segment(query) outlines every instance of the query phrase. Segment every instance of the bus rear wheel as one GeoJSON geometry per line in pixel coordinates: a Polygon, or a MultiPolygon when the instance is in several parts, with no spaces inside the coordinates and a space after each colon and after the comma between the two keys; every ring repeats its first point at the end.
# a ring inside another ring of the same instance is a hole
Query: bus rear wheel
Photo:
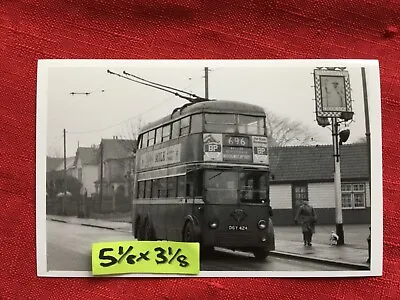
{"type": "Polygon", "coordinates": [[[151,241],[155,239],[153,229],[151,225],[151,222],[147,219],[144,224],[143,231],[143,240],[147,241],[151,241]]]}
{"type": "Polygon", "coordinates": [[[194,242],[195,240],[194,226],[193,225],[191,222],[187,222],[184,228],[183,235],[183,241],[186,242],[194,242]]]}
{"type": "Polygon", "coordinates": [[[255,248],[257,249],[253,249],[253,255],[254,255],[256,260],[259,261],[263,261],[268,257],[269,253],[269,251],[267,249],[263,248],[255,248]]]}

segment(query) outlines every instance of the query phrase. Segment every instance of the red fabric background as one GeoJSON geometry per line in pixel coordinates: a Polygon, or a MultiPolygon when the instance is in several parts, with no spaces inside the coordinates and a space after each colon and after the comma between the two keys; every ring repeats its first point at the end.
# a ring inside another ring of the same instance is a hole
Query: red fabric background
{"type": "Polygon", "coordinates": [[[0,299],[130,299],[134,298],[189,299],[243,299],[260,297],[266,299],[400,299],[400,247],[400,215],[399,136],[397,131],[400,124],[400,33],[395,30],[400,28],[400,1],[346,0],[261,1],[197,0],[0,0],[0,6],[0,191],[0,258],[1,262],[0,281],[0,299]],[[341,279],[196,278],[190,279],[82,279],[36,278],[35,226],[35,117],[37,60],[44,58],[98,58],[139,59],[175,58],[186,59],[222,59],[345,58],[371,58],[380,60],[382,96],[384,191],[384,276],[379,278],[341,279]]]}

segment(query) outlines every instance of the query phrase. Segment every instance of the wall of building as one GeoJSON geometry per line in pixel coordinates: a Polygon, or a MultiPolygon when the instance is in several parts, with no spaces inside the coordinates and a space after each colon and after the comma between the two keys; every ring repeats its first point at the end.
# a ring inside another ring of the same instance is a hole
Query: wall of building
{"type": "MultiPolygon", "coordinates": [[[[310,203],[315,209],[318,219],[318,224],[335,224],[335,189],[333,181],[326,183],[308,183],[308,196],[310,203]]],[[[273,184],[270,188],[270,193],[271,205],[274,212],[273,221],[275,225],[293,225],[294,221],[295,213],[292,208],[292,188],[291,184],[273,184]]],[[[369,184],[366,182],[361,182],[367,185],[366,186],[365,198],[366,208],[343,208],[342,211],[344,224],[369,224],[371,220],[371,208],[370,210],[371,201],[369,195],[369,184]]]]}
{"type": "Polygon", "coordinates": [[[97,179],[97,175],[98,167],[95,165],[84,165],[82,169],[82,182],[87,191],[88,196],[96,192],[95,187],[95,182],[97,179]]]}

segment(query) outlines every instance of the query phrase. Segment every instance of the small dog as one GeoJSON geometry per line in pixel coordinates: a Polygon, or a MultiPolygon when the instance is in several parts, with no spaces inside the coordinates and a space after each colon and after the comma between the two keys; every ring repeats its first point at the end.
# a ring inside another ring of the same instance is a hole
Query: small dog
{"type": "Polygon", "coordinates": [[[337,245],[338,240],[339,238],[337,234],[333,231],[331,231],[330,239],[330,243],[328,244],[333,245],[337,245]]]}

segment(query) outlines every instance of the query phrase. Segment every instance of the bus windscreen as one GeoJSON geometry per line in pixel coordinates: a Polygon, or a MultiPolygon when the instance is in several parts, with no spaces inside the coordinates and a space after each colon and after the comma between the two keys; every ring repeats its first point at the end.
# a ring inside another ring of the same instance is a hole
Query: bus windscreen
{"type": "Polygon", "coordinates": [[[268,176],[266,172],[258,171],[239,171],[206,170],[205,175],[205,188],[206,192],[205,197],[207,202],[211,204],[237,204],[239,200],[241,203],[265,203],[267,200],[267,190],[268,186],[267,177],[268,176]]]}

